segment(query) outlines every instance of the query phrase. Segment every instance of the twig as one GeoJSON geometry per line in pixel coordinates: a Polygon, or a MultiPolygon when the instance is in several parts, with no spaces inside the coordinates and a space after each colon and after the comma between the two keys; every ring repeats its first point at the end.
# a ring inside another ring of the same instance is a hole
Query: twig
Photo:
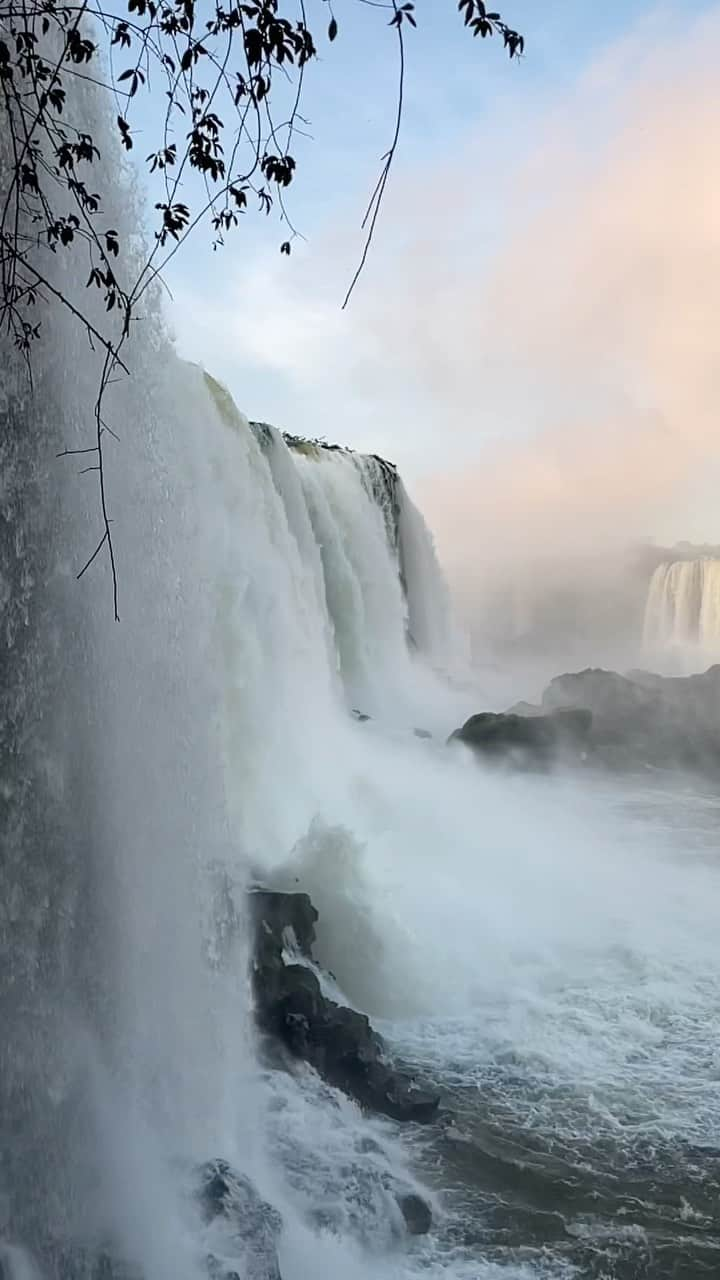
{"type": "Polygon", "coordinates": [[[372,195],[361,228],[369,227],[360,261],[343,301],[342,310],[346,309],[366,264],[374,236],[376,225],[399,140],[402,122],[404,98],[405,59],[402,23],[396,0],[392,0],[392,7],[398,20],[396,24],[399,48],[399,84],[395,128],[392,143],[385,157],[379,180],[372,195]]]}

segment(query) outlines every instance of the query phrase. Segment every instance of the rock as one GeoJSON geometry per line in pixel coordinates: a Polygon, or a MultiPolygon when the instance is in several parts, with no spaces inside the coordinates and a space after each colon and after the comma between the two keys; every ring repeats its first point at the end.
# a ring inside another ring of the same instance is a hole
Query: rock
{"type": "Polygon", "coordinates": [[[588,669],[582,672],[565,674],[552,680],[542,697],[542,705],[545,713],[567,708],[585,708],[592,712],[596,723],[611,721],[616,725],[649,712],[656,700],[656,693],[623,676],[600,669],[588,669]]]}
{"type": "Polygon", "coordinates": [[[573,707],[555,710],[551,714],[550,719],[561,744],[573,743],[578,744],[584,744],[588,741],[593,725],[593,712],[585,707],[573,707]]]}
{"type": "Polygon", "coordinates": [[[256,931],[253,978],[257,1020],[264,1031],[278,1039],[294,1055],[309,1063],[327,1081],[356,1100],[361,1106],[401,1121],[427,1122],[437,1114],[440,1096],[421,1087],[411,1073],[387,1058],[384,1043],[364,1014],[341,1005],[324,995],[316,972],[301,960],[312,962],[312,946],[317,915],[307,894],[272,893],[266,890],[249,894],[256,931]],[[291,938],[298,960],[294,963],[288,956],[288,942],[291,938]]]}
{"type": "Polygon", "coordinates": [[[413,730],[414,736],[420,739],[432,739],[432,734],[431,732],[421,728],[416,728],[413,730]]]}
{"type": "Polygon", "coordinates": [[[449,740],[464,742],[486,761],[506,763],[522,769],[547,770],[554,762],[594,764],[615,770],[674,769],[697,772],[716,778],[720,776],[720,664],[690,677],[666,677],[638,670],[625,675],[596,668],[557,676],[543,693],[541,709],[522,702],[503,715],[484,713],[471,717],[449,740]]]}
{"type": "Polygon", "coordinates": [[[352,716],[359,722],[363,723],[368,721],[372,718],[369,715],[355,708],[353,708],[351,712],[352,716]]]}
{"type": "Polygon", "coordinates": [[[640,671],[624,676],[600,668],[562,675],[553,680],[543,695],[543,707],[554,715],[581,707],[592,714],[591,747],[595,761],[613,768],[629,769],[647,767],[692,770],[716,776],[720,773],[720,666],[715,666],[702,673],[686,677],[665,677],[640,671]]]}
{"type": "Polygon", "coordinates": [[[505,714],[485,712],[471,717],[448,741],[461,741],[488,761],[505,762],[524,769],[546,769],[560,756],[576,756],[587,742],[592,723],[592,714],[584,709],[564,709],[556,712],[528,717],[510,713],[505,714]]]}
{"type": "Polygon", "coordinates": [[[315,925],[318,919],[318,914],[309,896],[301,892],[284,892],[253,888],[249,894],[251,916],[257,935],[256,950],[274,952],[288,946],[296,946],[298,950],[309,957],[315,940],[315,925]]]}
{"type": "Polygon", "coordinates": [[[225,1161],[219,1159],[207,1163],[200,1168],[200,1186],[199,1195],[205,1219],[208,1225],[221,1218],[227,1226],[222,1241],[222,1260],[211,1253],[208,1258],[208,1269],[211,1280],[235,1280],[236,1276],[248,1280],[281,1280],[277,1251],[277,1246],[282,1228],[282,1217],[270,1204],[263,1200],[250,1180],[235,1170],[225,1161]],[[229,1266],[227,1258],[230,1250],[233,1261],[229,1266]]]}
{"type": "Polygon", "coordinates": [[[397,1197],[397,1202],[403,1216],[408,1232],[413,1235],[427,1234],[432,1226],[432,1211],[426,1201],[420,1196],[415,1193],[401,1195],[397,1197]]]}

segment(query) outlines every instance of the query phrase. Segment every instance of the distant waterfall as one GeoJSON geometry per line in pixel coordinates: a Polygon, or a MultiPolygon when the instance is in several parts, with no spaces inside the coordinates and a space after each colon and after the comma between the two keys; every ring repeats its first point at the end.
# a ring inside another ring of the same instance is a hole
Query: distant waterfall
{"type": "Polygon", "coordinates": [[[656,569],[650,582],[645,613],[643,640],[645,652],[655,656],[671,652],[710,661],[720,659],[720,559],[712,558],[697,559],[663,563],[656,569]]]}

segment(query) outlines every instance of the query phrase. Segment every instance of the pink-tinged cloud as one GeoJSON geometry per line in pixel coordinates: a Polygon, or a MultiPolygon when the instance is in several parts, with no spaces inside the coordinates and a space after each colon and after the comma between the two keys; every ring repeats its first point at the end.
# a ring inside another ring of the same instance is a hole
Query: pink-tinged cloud
{"type": "Polygon", "coordinates": [[[686,37],[643,48],[642,76],[634,76],[626,58],[608,59],[574,94],[568,119],[556,119],[531,167],[518,176],[516,190],[528,203],[487,275],[450,278],[433,298],[431,323],[414,327],[415,360],[426,391],[437,403],[438,430],[449,420],[448,443],[468,454],[475,436],[475,461],[460,458],[426,481],[419,495],[456,585],[481,610],[483,581],[494,568],[502,575],[557,558],[593,557],[649,534],[720,540],[720,313],[720,23],[717,16],[696,25],[686,37]],[[489,421],[497,427],[494,441],[482,443],[489,421]],[[605,109],[606,136],[596,125],[605,109]]]}

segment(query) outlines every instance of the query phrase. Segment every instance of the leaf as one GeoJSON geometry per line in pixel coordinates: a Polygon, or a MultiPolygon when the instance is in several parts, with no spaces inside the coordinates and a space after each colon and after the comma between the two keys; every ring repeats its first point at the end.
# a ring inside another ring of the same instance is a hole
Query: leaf
{"type": "Polygon", "coordinates": [[[263,50],[262,40],[262,36],[259,30],[255,27],[247,30],[244,34],[244,44],[248,65],[252,67],[260,64],[263,50]]]}
{"type": "Polygon", "coordinates": [[[328,39],[332,42],[336,39],[338,32],[338,25],[334,15],[329,23],[328,32],[328,39]]]}

